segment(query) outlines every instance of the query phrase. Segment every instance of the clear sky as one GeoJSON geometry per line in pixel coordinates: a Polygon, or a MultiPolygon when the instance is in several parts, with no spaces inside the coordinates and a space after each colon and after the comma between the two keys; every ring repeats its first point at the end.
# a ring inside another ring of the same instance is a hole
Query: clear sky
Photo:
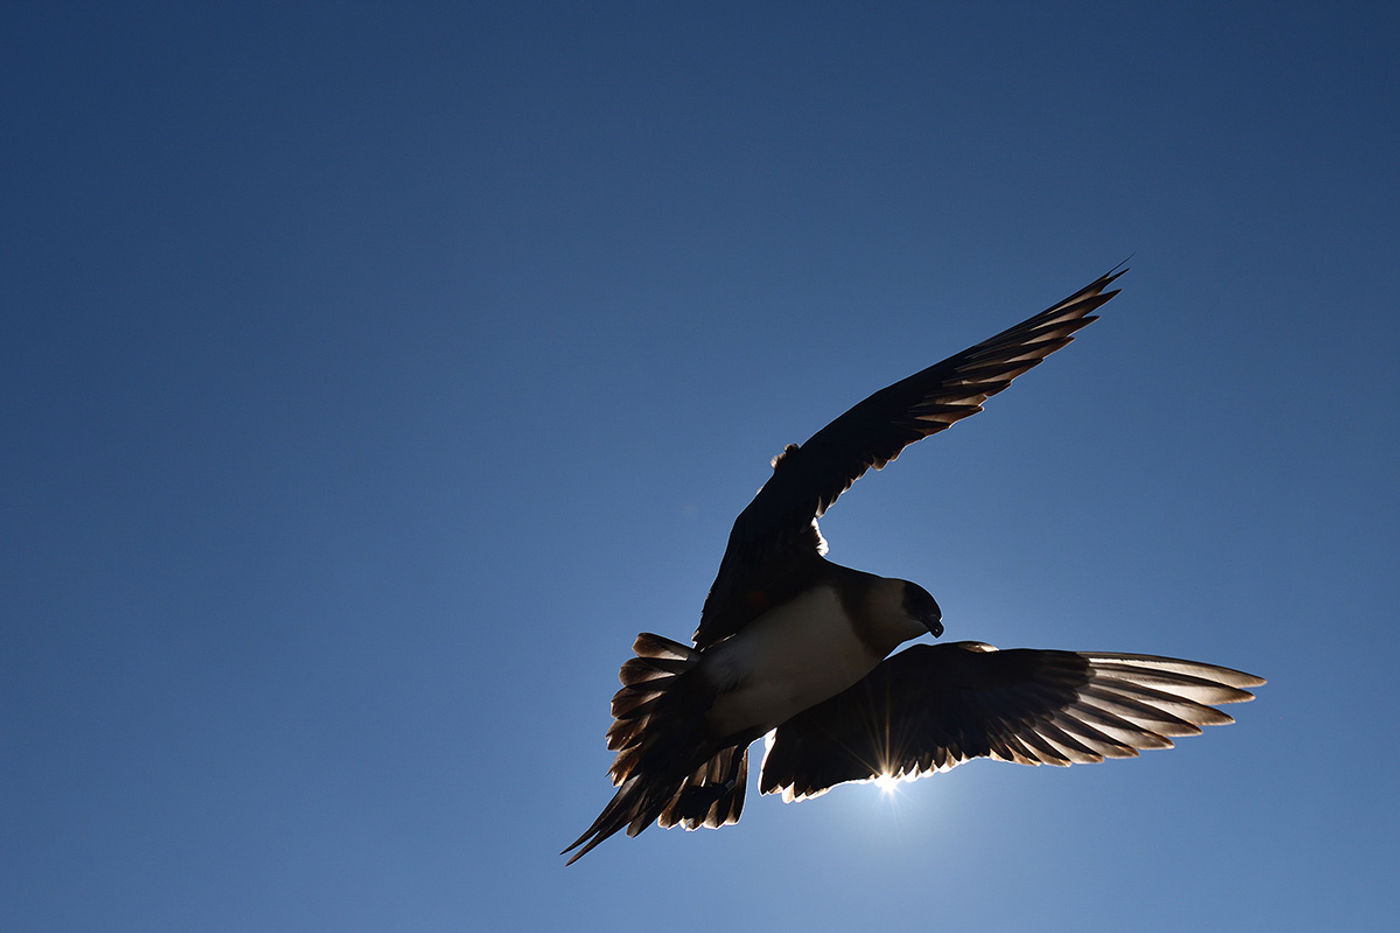
{"type": "Polygon", "coordinates": [[[1398,909],[1395,717],[1400,449],[1396,303],[1398,17],[1393,4],[66,3],[15,1],[1,15],[0,306],[0,927],[8,931],[644,929],[1379,929],[1398,909]],[[753,793],[738,827],[614,838],[567,871],[557,855],[609,798],[603,736],[617,669],[638,630],[689,637],[734,517],[767,476],[769,458],[870,392],[1039,311],[1132,254],[1132,269],[1101,321],[970,419],[859,482],[822,523],[837,562],[923,583],[943,605],[948,637],[1022,646],[1163,653],[1238,667],[1271,678],[1233,724],[1134,760],[1063,770],[978,762],[882,795],[865,785],[792,806],[753,793]]]}

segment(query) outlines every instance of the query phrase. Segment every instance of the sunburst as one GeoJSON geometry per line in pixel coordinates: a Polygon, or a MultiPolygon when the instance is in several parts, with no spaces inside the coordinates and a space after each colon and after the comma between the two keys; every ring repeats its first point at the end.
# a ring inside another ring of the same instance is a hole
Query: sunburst
{"type": "Polygon", "coordinates": [[[885,796],[889,796],[893,794],[901,781],[899,778],[887,771],[881,773],[873,779],[874,786],[885,796]]]}

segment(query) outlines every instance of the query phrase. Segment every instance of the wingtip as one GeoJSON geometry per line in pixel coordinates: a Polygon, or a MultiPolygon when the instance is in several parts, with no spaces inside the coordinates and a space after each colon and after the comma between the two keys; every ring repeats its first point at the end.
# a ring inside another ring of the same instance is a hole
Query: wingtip
{"type": "MultiPolygon", "coordinates": [[[[1094,283],[1094,287],[1102,294],[1104,289],[1129,271],[1131,268],[1121,264],[1106,272],[1100,279],[1094,283]]],[[[1122,289],[1115,289],[1104,296],[1111,297],[1119,293],[1122,289]]]]}
{"type": "Polygon", "coordinates": [[[1132,257],[1131,256],[1119,262],[1083,290],[1082,295],[1096,294],[1101,295],[1106,301],[1119,293],[1120,289],[1116,289],[1110,292],[1103,292],[1107,287],[1131,269],[1127,264],[1132,257]]]}

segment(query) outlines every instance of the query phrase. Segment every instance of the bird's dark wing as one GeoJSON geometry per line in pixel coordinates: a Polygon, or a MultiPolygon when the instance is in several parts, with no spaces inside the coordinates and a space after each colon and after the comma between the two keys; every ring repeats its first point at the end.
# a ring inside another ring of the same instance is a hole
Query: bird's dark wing
{"type": "Polygon", "coordinates": [[[803,445],[790,445],[774,462],[774,474],[735,521],[724,558],[705,605],[694,642],[701,649],[733,634],[767,608],[791,594],[755,591],[751,580],[797,580],[825,549],[814,522],[870,467],[880,469],[908,445],[978,412],[987,398],[1005,389],[1014,379],[1072,341],[1072,334],[1095,319],[1091,313],[1119,292],[1103,290],[1126,270],[1111,272],[1043,312],[987,340],[871,395],[816,433],[803,445]]]}
{"type": "Polygon", "coordinates": [[[886,660],[850,689],[795,716],[778,728],[762,769],[761,792],[782,792],[786,801],[817,796],[839,783],[887,776],[911,779],[982,757],[1033,765],[1070,765],[1138,755],[1140,749],[1172,747],[1171,737],[1201,733],[1201,726],[1231,723],[1233,718],[1210,705],[1253,700],[1246,688],[1264,684],[1263,678],[1213,665],[1154,656],[1024,649],[999,651],[979,642],[917,645],[886,660]]]}

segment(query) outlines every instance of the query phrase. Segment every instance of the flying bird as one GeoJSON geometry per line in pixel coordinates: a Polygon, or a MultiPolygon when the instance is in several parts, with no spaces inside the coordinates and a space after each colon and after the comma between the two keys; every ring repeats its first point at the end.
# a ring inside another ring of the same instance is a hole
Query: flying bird
{"type": "Polygon", "coordinates": [[[595,821],[564,853],[577,849],[569,864],[624,827],[631,836],[651,825],[717,828],[737,821],[743,809],[750,743],[769,734],[759,789],[790,801],[816,797],[842,782],[921,777],[982,756],[1022,764],[1064,766],[1138,755],[1140,749],[1172,747],[1171,739],[1234,720],[1213,705],[1247,701],[1264,679],[1226,667],[1149,655],[1025,649],[1001,650],[977,641],[916,645],[890,656],[907,639],[943,635],[941,608],[919,584],[852,569],[830,561],[816,520],[869,468],[881,469],[908,446],[982,410],[983,403],[1071,340],[1118,291],[1105,291],[1125,270],[1113,270],[1066,299],[1006,331],[872,394],[800,445],[791,444],[773,460],[773,474],[735,521],[691,646],[651,633],[640,634],[619,674],[623,686],[612,699],[607,747],[617,752],[608,774],[618,790],[595,821]]]}

